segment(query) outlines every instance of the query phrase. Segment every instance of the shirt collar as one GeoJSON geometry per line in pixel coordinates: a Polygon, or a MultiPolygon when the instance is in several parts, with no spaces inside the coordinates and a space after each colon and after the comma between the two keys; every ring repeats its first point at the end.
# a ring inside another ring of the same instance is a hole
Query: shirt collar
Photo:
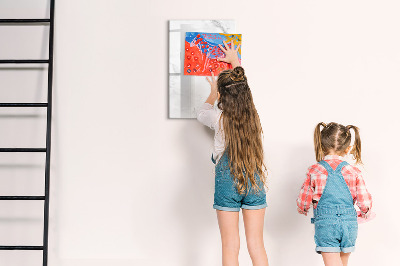
{"type": "Polygon", "coordinates": [[[323,160],[331,160],[335,159],[343,161],[345,161],[345,158],[341,156],[337,155],[328,155],[324,156],[323,160]]]}

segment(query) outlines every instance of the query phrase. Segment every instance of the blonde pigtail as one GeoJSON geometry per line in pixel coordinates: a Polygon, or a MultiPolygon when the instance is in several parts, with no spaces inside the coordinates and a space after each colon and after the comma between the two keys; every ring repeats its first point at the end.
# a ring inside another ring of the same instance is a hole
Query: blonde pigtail
{"type": "Polygon", "coordinates": [[[356,161],[357,164],[362,164],[361,155],[361,141],[358,127],[351,125],[349,125],[346,127],[348,130],[353,129],[355,133],[355,138],[354,145],[350,153],[351,153],[356,161]]]}
{"type": "Polygon", "coordinates": [[[321,131],[320,127],[323,126],[325,129],[326,125],[326,124],[322,122],[320,122],[316,127],[314,131],[314,146],[316,159],[318,162],[322,160],[324,155],[322,147],[321,138],[321,131]]]}

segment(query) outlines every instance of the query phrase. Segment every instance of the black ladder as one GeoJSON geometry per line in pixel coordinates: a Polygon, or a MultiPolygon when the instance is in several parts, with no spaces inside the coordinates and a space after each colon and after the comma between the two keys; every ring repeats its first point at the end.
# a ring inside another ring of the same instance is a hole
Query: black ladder
{"type": "Polygon", "coordinates": [[[49,196],[50,174],[50,161],[51,139],[51,126],[52,104],[52,91],[53,69],[53,50],[54,28],[54,5],[55,0],[50,0],[50,19],[0,19],[0,24],[24,25],[29,24],[36,24],[38,23],[48,25],[49,23],[49,50],[48,59],[30,60],[0,60],[0,64],[38,64],[36,63],[48,64],[48,77],[47,98],[47,102],[43,103],[0,103],[0,107],[32,107],[47,108],[46,142],[46,148],[0,148],[0,152],[46,152],[45,173],[45,196],[0,196],[0,200],[37,200],[44,201],[44,213],[43,236],[43,246],[0,246],[0,250],[43,250],[43,266],[48,266],[48,234],[49,212],[49,196]]]}

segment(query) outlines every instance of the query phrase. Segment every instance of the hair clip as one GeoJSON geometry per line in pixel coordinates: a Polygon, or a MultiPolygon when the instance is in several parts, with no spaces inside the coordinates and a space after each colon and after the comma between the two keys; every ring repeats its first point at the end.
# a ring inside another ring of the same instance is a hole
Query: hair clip
{"type": "Polygon", "coordinates": [[[247,82],[242,81],[244,82],[239,82],[235,83],[225,86],[226,88],[236,85],[240,84],[244,84],[247,82]]]}

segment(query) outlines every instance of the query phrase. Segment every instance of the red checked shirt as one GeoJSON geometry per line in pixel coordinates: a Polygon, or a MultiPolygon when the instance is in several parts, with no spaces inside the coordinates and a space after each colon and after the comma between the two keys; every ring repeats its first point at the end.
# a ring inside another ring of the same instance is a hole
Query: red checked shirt
{"type": "MultiPolygon", "coordinates": [[[[298,212],[306,215],[312,203],[314,208],[316,208],[319,200],[321,197],[327,180],[328,172],[323,166],[317,163],[308,168],[307,177],[303,184],[297,199],[298,212]]],[[[353,198],[353,205],[355,202],[360,209],[362,217],[368,217],[372,204],[372,199],[371,195],[367,190],[361,172],[357,167],[351,165],[347,165],[343,167],[341,172],[348,186],[353,198]]],[[[328,155],[323,158],[335,171],[336,167],[345,159],[343,157],[336,155],[328,155]]]]}

